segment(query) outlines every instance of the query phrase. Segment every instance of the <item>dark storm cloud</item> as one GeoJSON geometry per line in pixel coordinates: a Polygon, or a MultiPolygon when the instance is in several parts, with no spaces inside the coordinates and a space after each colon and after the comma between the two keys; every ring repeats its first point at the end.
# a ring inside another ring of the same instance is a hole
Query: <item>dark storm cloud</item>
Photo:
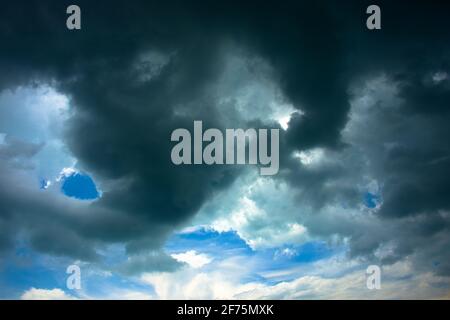
{"type": "MultiPolygon", "coordinates": [[[[389,77],[390,84],[397,88],[400,101],[390,101],[391,105],[383,105],[383,97],[376,92],[372,94],[378,102],[365,118],[366,126],[353,134],[370,137],[352,145],[341,144],[341,125],[335,127],[337,134],[332,135],[337,143],[337,155],[330,152],[326,155],[336,159],[330,164],[312,169],[300,165],[289,156],[292,149],[284,148],[287,152],[281,176],[301,191],[300,204],[311,203],[315,206],[324,207],[332,203],[344,203],[344,206],[357,207],[361,202],[363,192],[358,184],[364,175],[371,174],[382,186],[383,205],[376,214],[381,219],[371,223],[354,219],[335,221],[332,215],[324,221],[321,215],[306,218],[306,225],[311,232],[323,235],[340,234],[350,239],[351,254],[355,256],[368,256],[388,243],[393,245],[392,253],[382,261],[394,260],[408,256],[417,257],[418,264],[431,266],[433,261],[439,261],[433,269],[445,275],[450,273],[447,263],[450,259],[446,248],[450,244],[448,212],[450,204],[448,159],[450,145],[447,138],[450,105],[448,72],[449,42],[449,22],[447,5],[437,2],[380,3],[383,18],[383,28],[381,32],[371,32],[356,25],[365,19],[363,14],[355,12],[356,5],[342,5],[341,10],[347,13],[334,15],[342,24],[333,31],[340,40],[340,75],[332,74],[338,78],[342,91],[348,93],[346,101],[352,98],[348,89],[355,85],[363,85],[366,80],[385,74],[389,77]],[[427,239],[438,239],[431,251],[427,239]]],[[[297,115],[292,118],[286,135],[288,144],[301,149],[310,147],[335,146],[316,141],[313,145],[301,145],[302,136],[320,136],[320,130],[304,131],[296,135],[297,126],[303,130],[309,130],[308,108],[305,116],[297,115]],[[292,143],[292,135],[299,144],[292,143]]],[[[332,101],[318,119],[325,119],[320,129],[327,130],[327,112],[333,119],[336,105],[332,101]]],[[[326,72],[319,72],[324,79],[330,75],[326,72]]],[[[340,116],[347,117],[347,111],[341,111],[340,116]]],[[[325,96],[331,90],[321,90],[325,96]]]]}
{"type": "Polygon", "coordinates": [[[199,27],[190,25],[194,17],[183,17],[184,12],[146,3],[144,10],[140,5],[122,10],[107,2],[110,9],[105,11],[103,4],[83,4],[83,18],[91,32],[71,35],[64,27],[66,6],[62,3],[47,6],[40,3],[26,3],[5,6],[4,17],[24,14],[28,19],[17,21],[8,21],[6,30],[2,34],[2,43],[10,43],[1,58],[4,71],[1,83],[6,87],[32,80],[37,82],[55,80],[62,90],[72,97],[72,103],[77,107],[67,129],[67,142],[82,167],[92,171],[99,180],[108,181],[103,197],[85,211],[92,214],[85,216],[53,217],[52,213],[61,209],[50,203],[25,202],[15,209],[17,197],[6,197],[10,203],[4,202],[6,212],[20,210],[27,211],[28,205],[38,212],[40,204],[48,209],[29,230],[31,241],[34,247],[46,252],[70,255],[85,259],[95,258],[91,244],[97,245],[101,242],[126,242],[130,251],[151,250],[162,245],[165,237],[176,227],[193,215],[207,197],[232,182],[239,170],[229,167],[175,167],[170,160],[170,132],[176,128],[192,126],[193,120],[200,118],[211,126],[219,127],[220,123],[209,103],[205,88],[220,72],[222,63],[218,42],[204,30],[198,37],[199,27]],[[171,57],[156,78],[142,81],[139,73],[146,71],[139,63],[139,58],[150,50],[171,57]],[[176,116],[174,108],[187,109],[189,113],[176,116]],[[121,23],[121,17],[136,21],[135,25],[121,23]],[[148,19],[147,12],[158,12],[157,19],[148,19]],[[57,29],[59,18],[64,22],[57,29]]]}
{"type": "Polygon", "coordinates": [[[407,113],[410,107],[403,95],[402,86],[392,77],[383,76],[363,90],[357,96],[361,100],[353,101],[351,119],[344,133],[344,140],[347,146],[337,152],[327,152],[326,157],[327,161],[331,161],[331,165],[325,164],[312,169],[298,165],[285,173],[287,179],[301,191],[300,203],[311,203],[317,207],[317,214],[304,217],[303,222],[310,232],[322,236],[337,234],[347,237],[351,250],[351,255],[388,263],[407,257],[424,268],[448,275],[450,271],[448,267],[449,256],[447,248],[450,243],[449,229],[448,176],[448,141],[442,137],[448,136],[448,118],[446,110],[438,116],[433,113],[419,116],[416,111],[407,113]],[[358,209],[366,191],[367,179],[376,179],[380,188],[381,207],[375,211],[358,209]],[[304,183],[295,183],[297,177],[308,177],[312,177],[304,183]],[[335,214],[325,207],[331,204],[337,205],[335,214]],[[361,211],[355,217],[354,212],[361,211]]]}
{"type": "MultiPolygon", "coordinates": [[[[367,31],[365,24],[367,3],[276,1],[249,1],[245,3],[198,1],[189,4],[183,1],[152,2],[148,1],[77,1],[82,9],[82,30],[73,32],[65,28],[67,1],[16,1],[3,4],[0,14],[0,89],[36,82],[52,82],[72,99],[74,114],[67,124],[66,142],[81,167],[92,173],[104,186],[104,195],[99,201],[80,211],[91,213],[79,216],[75,205],[66,216],[57,215],[65,207],[50,199],[38,199],[1,191],[3,221],[0,228],[26,228],[35,248],[48,252],[70,255],[85,259],[96,259],[95,246],[113,242],[126,242],[131,253],[144,249],[157,250],[169,233],[192,217],[205,201],[231,184],[240,171],[226,166],[207,167],[203,166],[177,167],[171,164],[169,136],[172,130],[181,127],[191,128],[193,120],[201,118],[207,126],[222,128],[225,124],[209,89],[222,73],[226,56],[226,43],[230,41],[268,62],[275,69],[274,78],[286,97],[299,112],[291,118],[288,129],[282,136],[281,176],[294,188],[303,190],[301,201],[310,201],[317,208],[337,201],[357,206],[359,191],[353,184],[365,165],[340,138],[349,118],[350,102],[349,86],[384,73],[392,77],[404,102],[398,111],[408,119],[404,125],[410,135],[399,133],[397,123],[385,123],[389,112],[380,109],[376,127],[367,128],[372,135],[381,137],[363,150],[377,165],[372,170],[383,183],[383,206],[378,214],[387,221],[421,215],[436,222],[437,211],[449,209],[448,161],[449,145],[447,138],[449,79],[433,80],[435,73],[448,68],[449,40],[448,5],[437,2],[382,2],[382,31],[367,31]],[[337,161],[314,171],[291,159],[292,152],[323,146],[335,153],[337,161]],[[141,57],[155,52],[164,59],[160,66],[146,66],[141,57]],[[46,212],[24,224],[12,212],[46,212]],[[395,147],[379,153],[382,144],[394,141],[395,147]],[[413,125],[427,129],[426,138],[421,139],[421,133],[413,125]]],[[[375,229],[371,237],[354,221],[321,229],[313,221],[310,228],[318,234],[340,234],[353,238],[353,254],[369,254],[381,244],[395,238],[396,228],[375,229]]],[[[443,233],[425,222],[422,229],[404,233],[403,240],[423,232],[431,237],[443,233]]],[[[409,253],[402,240],[398,250],[398,256],[409,253]]],[[[440,243],[448,243],[448,237],[441,236],[440,243]]]]}

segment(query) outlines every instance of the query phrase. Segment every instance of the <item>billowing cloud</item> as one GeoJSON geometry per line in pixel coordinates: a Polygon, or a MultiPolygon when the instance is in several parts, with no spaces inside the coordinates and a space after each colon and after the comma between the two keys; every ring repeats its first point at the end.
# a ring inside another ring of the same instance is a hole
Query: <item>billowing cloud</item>
{"type": "MultiPolygon", "coordinates": [[[[131,6],[122,1],[78,1],[83,13],[83,28],[75,33],[64,28],[64,12],[69,2],[16,1],[3,4],[0,14],[0,117],[0,250],[11,250],[20,239],[39,252],[101,264],[108,247],[117,243],[125,246],[128,259],[119,270],[131,274],[154,271],[174,271],[183,268],[176,258],[188,263],[198,255],[170,256],[162,249],[167,238],[196,219],[220,231],[235,230],[254,250],[302,243],[311,237],[349,246],[349,257],[389,264],[407,259],[420,271],[449,276],[449,172],[450,146],[448,141],[449,64],[448,5],[436,2],[409,2],[407,14],[402,3],[383,2],[383,29],[372,33],[364,27],[365,6],[337,1],[316,2],[276,1],[236,4],[225,2],[136,1],[131,6]],[[170,133],[177,128],[191,128],[194,120],[202,120],[207,127],[280,127],[280,172],[276,177],[259,180],[247,166],[175,166],[170,160],[170,133]],[[64,196],[54,182],[39,190],[39,181],[54,181],[66,166],[88,175],[103,194],[86,203],[64,196]],[[133,23],[119,23],[126,18],[133,23]]],[[[307,279],[320,286],[323,279],[310,278],[277,288],[295,290],[307,279]]],[[[152,278],[156,288],[166,292],[164,280],[152,278]]],[[[198,275],[197,284],[210,281],[209,275],[198,275]]],[[[188,291],[196,292],[194,283],[188,291]]]]}
{"type": "Polygon", "coordinates": [[[24,300],[71,300],[76,299],[72,296],[67,294],[63,291],[60,289],[45,289],[31,288],[22,294],[21,299],[24,300]]]}
{"type": "Polygon", "coordinates": [[[245,272],[236,265],[240,260],[224,261],[219,271],[201,272],[192,272],[192,270],[179,270],[174,273],[154,273],[142,275],[142,281],[153,286],[158,299],[302,299],[407,299],[442,298],[446,291],[447,278],[442,278],[429,273],[414,273],[409,262],[396,263],[383,269],[382,290],[367,290],[365,269],[351,267],[352,263],[327,260],[311,266],[311,270],[301,270],[304,274],[291,280],[281,281],[274,284],[269,282],[263,283],[256,281],[242,282],[245,272]],[[404,281],[404,277],[408,277],[408,281],[404,281]],[[316,273],[310,271],[314,268],[316,273]]]}
{"type": "Polygon", "coordinates": [[[205,265],[211,262],[212,260],[211,258],[204,254],[198,253],[194,250],[190,250],[190,251],[180,253],[172,254],[171,256],[178,261],[186,263],[192,267],[195,268],[200,268],[205,265]]]}

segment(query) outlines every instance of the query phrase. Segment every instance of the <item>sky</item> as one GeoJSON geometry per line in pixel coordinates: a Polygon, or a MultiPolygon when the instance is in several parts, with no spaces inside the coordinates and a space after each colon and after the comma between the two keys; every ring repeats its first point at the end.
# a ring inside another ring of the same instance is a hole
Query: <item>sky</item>
{"type": "Polygon", "coordinates": [[[375,1],[381,9],[381,30],[366,29],[368,1],[212,1],[57,1],[14,0],[0,3],[0,299],[450,299],[450,126],[450,5],[441,1],[375,1]],[[257,128],[279,129],[280,166],[277,175],[261,176],[256,165],[175,165],[171,160],[171,133],[178,128],[192,129],[195,120],[202,120],[204,128],[257,128]],[[81,30],[66,29],[66,8],[75,2],[81,9],[81,30]],[[366,269],[373,264],[381,268],[381,289],[369,290],[366,269]],[[78,265],[82,287],[69,288],[67,267],[78,265]]]}

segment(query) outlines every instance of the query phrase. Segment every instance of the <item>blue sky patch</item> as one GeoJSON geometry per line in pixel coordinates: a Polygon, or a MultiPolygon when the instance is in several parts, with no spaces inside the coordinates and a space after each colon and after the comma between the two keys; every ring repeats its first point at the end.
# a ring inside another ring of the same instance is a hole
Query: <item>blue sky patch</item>
{"type": "Polygon", "coordinates": [[[364,202],[365,206],[372,209],[376,207],[380,202],[380,196],[369,192],[366,192],[364,195],[364,202]]]}
{"type": "Polygon", "coordinates": [[[75,172],[63,178],[61,190],[66,196],[76,198],[80,200],[91,200],[95,199],[99,197],[99,193],[95,184],[92,178],[88,175],[81,173],[75,172]]]}
{"type": "Polygon", "coordinates": [[[168,252],[181,252],[190,250],[194,250],[216,256],[219,252],[222,258],[238,254],[245,255],[249,255],[253,254],[252,250],[247,244],[235,231],[220,232],[210,229],[204,228],[200,228],[192,232],[186,233],[179,233],[175,234],[170,238],[165,247],[168,252]]]}

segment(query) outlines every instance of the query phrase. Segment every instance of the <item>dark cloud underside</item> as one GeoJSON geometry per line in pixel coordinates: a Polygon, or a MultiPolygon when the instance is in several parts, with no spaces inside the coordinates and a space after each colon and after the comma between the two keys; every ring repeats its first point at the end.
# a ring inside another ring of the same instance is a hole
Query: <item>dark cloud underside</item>
{"type": "MultiPolygon", "coordinates": [[[[228,1],[141,1],[76,1],[82,9],[82,31],[68,31],[65,27],[67,1],[13,1],[3,4],[0,13],[0,88],[5,89],[37,82],[51,82],[62,92],[70,96],[74,111],[66,126],[65,142],[82,167],[103,182],[104,192],[102,198],[82,211],[87,213],[79,216],[75,205],[73,214],[57,215],[64,206],[45,197],[38,199],[26,193],[18,197],[11,190],[23,191],[20,186],[6,185],[7,177],[12,177],[11,161],[19,151],[23,157],[32,156],[37,146],[8,145],[0,150],[0,160],[3,165],[0,196],[0,231],[0,249],[9,243],[8,230],[25,229],[36,249],[56,254],[65,254],[85,259],[96,259],[95,246],[116,242],[125,242],[132,253],[144,249],[157,250],[172,231],[190,219],[208,199],[229,186],[243,170],[226,166],[174,166],[170,160],[170,134],[175,128],[192,126],[193,120],[200,119],[209,127],[224,128],[226,124],[211,88],[223,74],[229,43],[267,62],[274,70],[273,81],[277,83],[286,99],[300,112],[291,117],[288,130],[282,134],[281,177],[295,190],[304,190],[304,201],[309,201],[319,208],[338,199],[355,204],[358,200],[358,190],[348,183],[334,189],[324,188],[326,184],[352,177],[361,165],[357,160],[347,166],[340,164],[310,172],[291,158],[292,152],[322,147],[342,155],[351,147],[342,140],[342,132],[349,118],[351,96],[350,87],[382,74],[387,74],[397,85],[403,102],[395,115],[381,108],[377,112],[377,127],[367,126],[374,136],[383,133],[365,151],[369,157],[379,144],[395,141],[395,146],[384,153],[374,153],[372,173],[384,182],[383,205],[378,214],[382,223],[420,216],[420,225],[409,224],[400,237],[418,239],[418,247],[429,237],[438,238],[442,246],[448,245],[448,218],[438,217],[450,207],[448,120],[450,87],[448,78],[433,84],[432,74],[449,67],[449,4],[438,1],[410,1],[382,2],[382,30],[372,32],[365,28],[367,2],[317,1],[248,1],[239,4],[228,1]],[[141,59],[150,52],[161,54],[165,63],[157,70],[147,70],[141,59]],[[31,223],[20,221],[30,215],[30,211],[44,212],[31,223]]],[[[374,231],[374,237],[366,240],[353,224],[324,231],[310,226],[317,234],[340,233],[355,240],[352,247],[355,254],[371,254],[382,242],[397,238],[395,234],[374,231]]],[[[406,255],[413,251],[400,241],[398,256],[406,255]]],[[[440,252],[435,255],[448,262],[448,254],[440,252]]],[[[162,264],[173,265],[163,256],[162,264]]],[[[449,272],[447,264],[443,263],[443,272],[449,272]]]]}

